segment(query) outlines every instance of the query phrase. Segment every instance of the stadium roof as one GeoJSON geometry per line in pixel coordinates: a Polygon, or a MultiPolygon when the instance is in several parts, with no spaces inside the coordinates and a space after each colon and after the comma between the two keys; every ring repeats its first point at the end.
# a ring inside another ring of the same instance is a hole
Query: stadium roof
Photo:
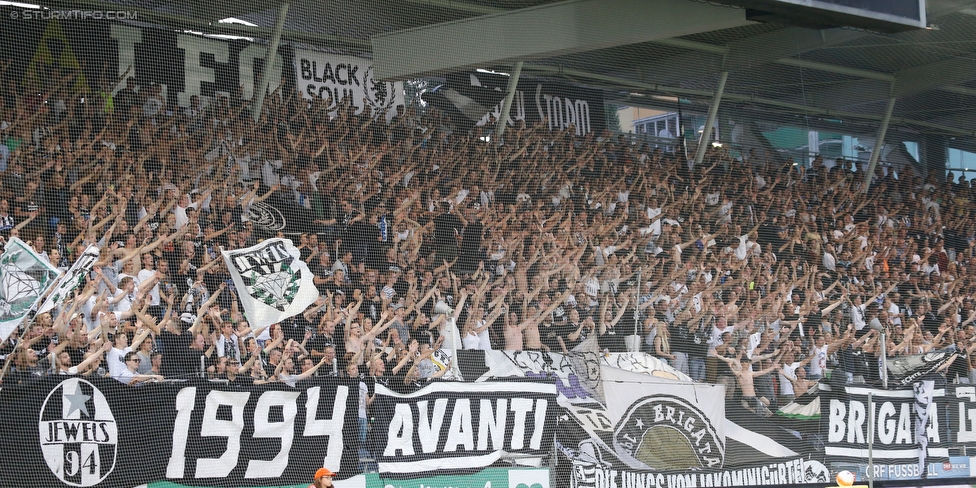
{"type": "MultiPolygon", "coordinates": [[[[305,47],[374,57],[378,75],[401,79],[438,75],[462,69],[483,68],[505,71],[517,60],[525,60],[524,75],[552,77],[606,89],[610,100],[629,105],[674,108],[679,99],[703,106],[712,97],[721,72],[729,71],[722,111],[788,119],[802,117],[811,125],[845,125],[855,131],[870,132],[882,117],[888,98],[897,98],[892,119],[892,131],[948,135],[966,143],[976,141],[976,0],[927,0],[929,28],[889,35],[848,28],[817,30],[747,21],[743,10],[696,0],[403,0],[325,1],[297,0],[290,3],[282,39],[305,47]]],[[[54,8],[94,8],[123,7],[140,11],[139,21],[213,34],[231,34],[263,39],[270,37],[280,3],[272,0],[221,0],[194,2],[167,0],[70,1],[40,0],[42,5],[54,8]],[[219,21],[237,18],[237,24],[219,21]]]]}

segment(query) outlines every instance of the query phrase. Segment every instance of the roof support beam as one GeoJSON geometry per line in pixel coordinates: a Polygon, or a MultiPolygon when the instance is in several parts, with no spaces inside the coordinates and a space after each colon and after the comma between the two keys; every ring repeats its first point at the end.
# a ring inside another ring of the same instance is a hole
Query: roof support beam
{"type": "Polygon", "coordinates": [[[403,0],[403,1],[416,4],[422,6],[446,9],[482,15],[503,12],[505,9],[479,5],[455,0],[403,0]]]}
{"type": "Polygon", "coordinates": [[[665,0],[566,0],[566,1],[378,35],[372,38],[375,74],[378,79],[396,80],[500,64],[510,64],[516,61],[571,54],[753,24],[745,18],[745,11],[695,2],[676,2],[665,0]]]}
{"type": "Polygon", "coordinates": [[[502,144],[502,138],[506,127],[514,97],[519,81],[523,65],[523,61],[518,61],[515,66],[513,71],[510,76],[507,88],[507,92],[496,128],[494,135],[495,143],[502,144]]]}
{"type": "Polygon", "coordinates": [[[711,135],[714,128],[715,121],[728,76],[728,72],[721,72],[718,85],[709,108],[704,127],[697,147],[696,154],[692,168],[701,165],[711,139],[711,135]]]}
{"type": "Polygon", "coordinates": [[[803,69],[808,69],[839,74],[887,82],[891,83],[895,81],[894,75],[867,70],[806,60],[793,58],[783,58],[775,61],[776,64],[795,67],[803,69]]]}
{"type": "Polygon", "coordinates": [[[870,157],[868,167],[864,177],[863,188],[864,193],[868,192],[879,159],[883,148],[887,130],[889,125],[894,107],[896,102],[896,98],[889,98],[886,109],[879,126],[875,144],[870,157]]]}
{"type": "Polygon", "coordinates": [[[286,0],[280,5],[275,22],[274,30],[265,56],[265,60],[258,86],[254,95],[254,101],[252,105],[252,119],[257,123],[260,118],[263,105],[273,69],[275,57],[280,41],[283,28],[290,5],[286,0]]]}

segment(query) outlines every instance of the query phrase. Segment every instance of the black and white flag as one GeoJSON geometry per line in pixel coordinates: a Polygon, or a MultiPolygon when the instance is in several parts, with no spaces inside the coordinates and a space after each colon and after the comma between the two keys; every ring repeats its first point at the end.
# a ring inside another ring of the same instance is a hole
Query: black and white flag
{"type": "Polygon", "coordinates": [[[48,312],[61,304],[74,290],[78,288],[82,280],[92,269],[95,263],[99,260],[100,252],[98,246],[90,245],[60,279],[46,300],[38,309],[37,314],[48,312]]]}
{"type": "Polygon", "coordinates": [[[313,276],[306,264],[300,258],[300,252],[289,239],[274,238],[266,240],[252,247],[231,251],[221,250],[242,305],[246,313],[249,325],[253,328],[265,327],[301,313],[318,298],[318,293],[313,281],[313,276]]]}

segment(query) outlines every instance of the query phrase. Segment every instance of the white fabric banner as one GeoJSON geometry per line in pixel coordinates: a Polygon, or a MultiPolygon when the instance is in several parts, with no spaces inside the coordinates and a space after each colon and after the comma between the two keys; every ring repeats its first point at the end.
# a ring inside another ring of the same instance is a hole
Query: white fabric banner
{"type": "Polygon", "coordinates": [[[83,278],[90,272],[100,256],[100,252],[97,246],[91,245],[84,252],[67,271],[58,282],[43,304],[38,309],[36,313],[39,314],[47,312],[60,305],[66,297],[70,296],[73,291],[78,288],[83,278]]]}
{"type": "Polygon", "coordinates": [[[54,283],[61,272],[39,255],[28,245],[18,238],[12,237],[7,242],[4,252],[0,258],[0,341],[6,340],[40,298],[54,283]]]}
{"type": "Polygon", "coordinates": [[[305,99],[321,98],[330,101],[330,108],[334,109],[348,96],[351,102],[356,108],[355,114],[362,113],[364,109],[368,108],[372,117],[382,113],[388,122],[395,114],[396,106],[404,104],[404,91],[402,82],[385,82],[374,79],[372,61],[361,58],[295,49],[296,86],[305,99]]]}
{"type": "Polygon", "coordinates": [[[266,240],[252,247],[231,251],[221,250],[223,256],[236,288],[236,292],[245,311],[249,325],[253,328],[268,326],[301,313],[318,298],[318,292],[313,282],[313,276],[306,264],[300,258],[300,252],[289,239],[274,238],[266,240]]]}

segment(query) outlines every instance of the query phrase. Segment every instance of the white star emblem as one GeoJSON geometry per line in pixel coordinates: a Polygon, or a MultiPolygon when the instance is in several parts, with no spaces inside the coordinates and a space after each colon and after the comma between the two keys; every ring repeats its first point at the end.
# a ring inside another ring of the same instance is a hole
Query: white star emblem
{"type": "Polygon", "coordinates": [[[70,403],[70,407],[66,414],[66,418],[74,412],[79,410],[83,412],[85,416],[90,416],[86,403],[91,397],[91,396],[83,394],[79,388],[73,393],[64,395],[64,398],[70,403]]]}
{"type": "Polygon", "coordinates": [[[636,425],[639,429],[643,429],[644,428],[644,424],[642,420],[643,419],[638,418],[636,421],[636,425]]]}

